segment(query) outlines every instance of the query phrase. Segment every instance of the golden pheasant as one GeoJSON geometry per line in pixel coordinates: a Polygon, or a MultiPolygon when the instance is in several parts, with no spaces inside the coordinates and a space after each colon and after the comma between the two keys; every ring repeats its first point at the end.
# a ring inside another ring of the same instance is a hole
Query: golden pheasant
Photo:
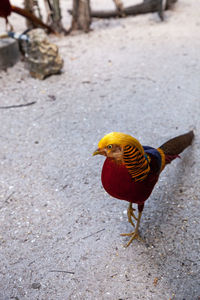
{"type": "Polygon", "coordinates": [[[149,197],[158,179],[160,174],[167,164],[179,156],[180,153],[191,144],[194,136],[193,130],[187,133],[171,139],[158,148],[157,149],[147,146],[142,146],[138,140],[129,135],[118,132],[113,132],[106,135],[102,138],[98,144],[98,148],[92,155],[98,155],[98,154],[106,156],[106,159],[103,166],[101,178],[104,189],[112,196],[119,199],[129,201],[129,206],[127,212],[128,220],[135,229],[133,232],[124,234],[121,236],[130,236],[131,238],[126,246],[129,246],[134,239],[140,239],[138,232],[141,217],[145,202],[149,197]],[[138,206],[138,217],[135,216],[132,203],[136,203],[138,206]],[[135,226],[133,219],[137,220],[135,226]]]}

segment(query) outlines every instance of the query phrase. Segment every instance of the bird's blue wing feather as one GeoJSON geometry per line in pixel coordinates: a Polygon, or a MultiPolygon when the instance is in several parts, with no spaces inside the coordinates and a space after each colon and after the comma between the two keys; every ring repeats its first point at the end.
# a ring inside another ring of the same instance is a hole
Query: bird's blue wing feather
{"type": "Polygon", "coordinates": [[[149,155],[151,158],[152,159],[154,160],[154,165],[156,160],[157,169],[158,168],[157,170],[159,171],[161,167],[162,161],[161,156],[158,150],[152,147],[148,146],[143,146],[145,153],[149,155]]]}

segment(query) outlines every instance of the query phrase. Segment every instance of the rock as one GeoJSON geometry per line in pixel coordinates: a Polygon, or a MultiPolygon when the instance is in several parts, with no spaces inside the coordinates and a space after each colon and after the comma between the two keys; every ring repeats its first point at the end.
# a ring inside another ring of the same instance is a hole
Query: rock
{"type": "Polygon", "coordinates": [[[2,38],[4,39],[0,39],[0,70],[4,70],[8,67],[10,67],[14,65],[19,59],[20,57],[20,53],[18,45],[18,42],[10,38],[2,38]]]}
{"type": "Polygon", "coordinates": [[[43,29],[33,29],[27,34],[29,38],[29,43],[23,42],[22,47],[25,53],[26,63],[27,67],[30,72],[31,76],[35,78],[41,79],[41,80],[50,75],[59,73],[63,67],[64,61],[60,56],[58,52],[58,46],[54,44],[50,43],[43,29]]]}

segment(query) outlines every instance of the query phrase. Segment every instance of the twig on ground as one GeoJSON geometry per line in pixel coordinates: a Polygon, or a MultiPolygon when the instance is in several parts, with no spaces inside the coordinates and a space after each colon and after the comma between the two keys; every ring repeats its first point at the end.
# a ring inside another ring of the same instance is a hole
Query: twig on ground
{"type": "Polygon", "coordinates": [[[50,270],[50,272],[58,272],[62,273],[73,274],[71,275],[75,274],[75,272],[62,270],[50,270]]]}
{"type": "Polygon", "coordinates": [[[36,101],[32,101],[34,102],[31,102],[23,104],[16,105],[4,106],[0,106],[0,109],[5,109],[18,108],[32,105],[36,103],[36,101]]]}
{"type": "Polygon", "coordinates": [[[96,234],[105,230],[105,227],[104,229],[98,230],[98,231],[91,234],[82,238],[83,239],[85,239],[94,235],[96,235],[96,234]]]}

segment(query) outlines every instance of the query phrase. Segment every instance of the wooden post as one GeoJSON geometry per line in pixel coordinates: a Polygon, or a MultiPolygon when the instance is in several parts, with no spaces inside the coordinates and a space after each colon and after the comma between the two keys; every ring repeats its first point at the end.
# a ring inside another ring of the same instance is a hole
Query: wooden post
{"type": "MultiPolygon", "coordinates": [[[[34,14],[34,1],[32,0],[24,0],[24,8],[30,12],[30,13],[34,14]]],[[[35,24],[30,20],[28,19],[26,19],[26,23],[27,27],[31,29],[36,28],[35,24]]]]}
{"type": "Polygon", "coordinates": [[[55,32],[61,33],[65,33],[66,35],[67,31],[64,28],[62,24],[62,18],[60,6],[60,0],[44,0],[45,5],[47,13],[47,22],[55,32]]]}
{"type": "Polygon", "coordinates": [[[73,6],[72,21],[71,30],[82,30],[85,32],[89,32],[91,21],[90,2],[90,0],[73,0],[73,6]]]}
{"type": "Polygon", "coordinates": [[[123,11],[124,9],[124,8],[123,4],[121,0],[113,0],[113,1],[115,4],[117,10],[119,14],[119,16],[124,16],[125,15],[123,11]]]}

